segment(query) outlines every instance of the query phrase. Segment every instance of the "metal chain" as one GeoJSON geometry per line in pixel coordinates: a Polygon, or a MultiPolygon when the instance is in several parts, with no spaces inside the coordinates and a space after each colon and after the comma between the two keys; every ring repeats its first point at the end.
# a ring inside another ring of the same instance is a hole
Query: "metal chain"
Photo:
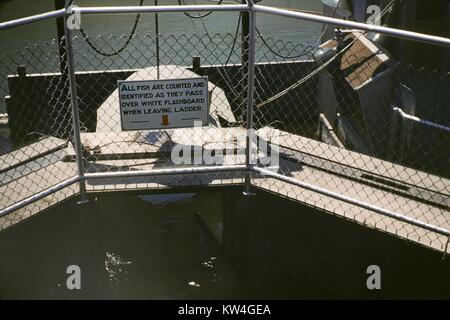
{"type": "Polygon", "coordinates": [[[263,36],[258,28],[257,27],[255,28],[261,40],[268,50],[278,57],[284,59],[289,59],[289,60],[293,59],[297,59],[308,55],[314,50],[315,46],[309,46],[309,50],[308,51],[304,50],[303,52],[298,55],[292,56],[285,56],[277,52],[271,47],[269,45],[266,40],[263,36]]]}

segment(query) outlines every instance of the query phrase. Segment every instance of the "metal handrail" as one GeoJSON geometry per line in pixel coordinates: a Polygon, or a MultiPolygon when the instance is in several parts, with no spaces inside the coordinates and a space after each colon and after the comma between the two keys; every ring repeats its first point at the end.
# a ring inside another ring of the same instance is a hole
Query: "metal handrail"
{"type": "Polygon", "coordinates": [[[427,126],[449,132],[450,134],[450,127],[432,122],[432,121],[422,119],[416,116],[411,115],[405,112],[405,111],[398,107],[394,107],[392,111],[398,112],[401,117],[402,118],[408,120],[427,126]]]}
{"type": "Polygon", "coordinates": [[[89,180],[134,177],[157,176],[161,175],[184,174],[198,174],[222,172],[245,171],[248,167],[245,165],[225,165],[223,166],[209,166],[187,167],[178,168],[156,169],[133,171],[110,172],[86,173],[83,175],[73,177],[65,180],[51,187],[0,210],[0,218],[44,198],[69,186],[76,183],[84,182],[89,180]]]}
{"type": "Polygon", "coordinates": [[[242,4],[238,4],[236,5],[177,5],[155,6],[113,6],[91,7],[73,7],[73,12],[84,14],[107,14],[140,13],[153,13],[188,12],[208,12],[213,11],[218,12],[251,11],[251,9],[248,5],[242,4]]]}
{"type": "MultiPolygon", "coordinates": [[[[83,179],[79,176],[76,176],[65,180],[51,187],[26,198],[0,210],[0,218],[5,216],[15,211],[25,207],[48,196],[79,182],[83,179]]],[[[74,195],[80,194],[77,191],[74,195]]]]}
{"type": "Polygon", "coordinates": [[[93,173],[84,173],[84,179],[97,179],[120,178],[124,178],[144,176],[158,176],[162,175],[183,174],[196,174],[213,173],[222,172],[243,171],[247,169],[247,165],[223,165],[219,166],[196,166],[190,167],[172,168],[160,169],[162,168],[155,169],[132,171],[101,172],[93,173]]]}
{"type": "Polygon", "coordinates": [[[334,25],[373,32],[384,34],[396,37],[402,38],[449,47],[450,45],[450,39],[448,38],[425,34],[393,28],[357,22],[335,18],[327,17],[315,14],[296,12],[284,9],[280,9],[261,5],[253,5],[253,11],[276,15],[303,20],[334,25]]]}

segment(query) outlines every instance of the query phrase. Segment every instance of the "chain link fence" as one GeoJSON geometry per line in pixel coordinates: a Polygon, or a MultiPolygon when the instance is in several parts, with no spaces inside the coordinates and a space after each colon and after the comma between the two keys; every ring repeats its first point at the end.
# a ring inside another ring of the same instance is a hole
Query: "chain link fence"
{"type": "MultiPolygon", "coordinates": [[[[269,54],[269,59],[275,64],[285,64],[287,72],[281,73],[256,71],[254,127],[263,139],[276,138],[280,159],[279,174],[318,188],[393,211],[426,224],[439,225],[446,229],[450,227],[449,201],[450,189],[450,145],[449,74],[412,65],[404,66],[393,58],[382,48],[360,33],[352,33],[342,38],[342,44],[338,44],[336,39],[326,42],[314,51],[295,51],[297,57],[303,57],[311,62],[305,76],[300,76],[292,66],[295,62],[289,49],[278,46],[278,55],[269,54]],[[274,87],[272,83],[280,83],[280,77],[285,80],[281,87],[274,87]]],[[[442,250],[447,247],[447,238],[382,215],[351,206],[334,198],[308,191],[296,185],[261,176],[253,182],[258,186],[324,209],[358,222],[429,244],[442,250]]],[[[269,43],[261,34],[257,41],[264,44],[269,43]]]]}
{"type": "Polygon", "coordinates": [[[2,55],[0,89],[3,112],[7,112],[9,138],[2,140],[2,169],[0,209],[4,209],[68,181],[68,188],[59,188],[53,199],[48,197],[3,217],[0,229],[78,192],[77,182],[85,184],[87,192],[113,190],[166,188],[214,185],[243,185],[246,172],[253,167],[252,186],[312,205],[360,223],[396,234],[446,251],[447,236],[433,230],[450,231],[449,198],[450,192],[449,91],[449,74],[402,65],[362,33],[346,33],[319,46],[305,46],[301,42],[285,41],[268,37],[256,30],[253,120],[247,121],[249,70],[246,60],[253,52],[249,49],[248,38],[241,35],[239,25],[235,34],[131,34],[93,37],[78,31],[73,31],[73,55],[82,153],[77,155],[71,105],[69,72],[63,43],[52,41],[2,55]],[[122,129],[117,81],[129,80],[185,79],[207,77],[209,102],[208,125],[194,128],[126,131],[122,129]],[[251,143],[259,159],[252,167],[246,161],[248,129],[252,129],[259,142],[268,142],[267,150],[251,143]],[[395,213],[398,217],[374,213],[371,206],[395,213]],[[181,161],[173,157],[176,146],[182,146],[181,161]],[[83,176],[79,177],[77,161],[81,155],[83,176]],[[278,161],[261,161],[274,154],[278,161]],[[192,167],[206,169],[189,172],[192,167]]]}
{"type": "MultiPolygon", "coordinates": [[[[0,205],[2,209],[12,206],[45,190],[53,187],[68,179],[75,178],[77,174],[76,165],[61,161],[65,156],[73,141],[73,133],[69,86],[68,82],[66,58],[64,54],[60,57],[58,53],[59,43],[55,39],[47,42],[27,46],[23,49],[8,53],[2,52],[0,67],[1,74],[0,85],[0,111],[5,114],[5,121],[0,139],[0,205]],[[61,76],[61,71],[66,76],[61,76]]],[[[78,189],[71,186],[29,206],[20,209],[1,218],[1,230],[55,203],[78,193],[78,189]]]]}

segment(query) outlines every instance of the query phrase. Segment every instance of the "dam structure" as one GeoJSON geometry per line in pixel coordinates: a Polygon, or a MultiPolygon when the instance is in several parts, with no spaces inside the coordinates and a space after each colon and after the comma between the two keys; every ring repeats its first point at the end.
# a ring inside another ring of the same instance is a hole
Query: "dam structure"
{"type": "MultiPolygon", "coordinates": [[[[80,211],[93,209],[100,199],[113,196],[205,192],[223,192],[223,246],[232,257],[241,258],[244,239],[250,238],[241,227],[261,212],[261,221],[255,218],[255,226],[266,228],[263,222],[283,221],[283,202],[290,211],[307,210],[300,232],[309,237],[289,244],[301,251],[285,254],[299,258],[304,266],[320,250],[326,250],[344,268],[338,256],[358,252],[368,260],[359,247],[365,240],[388,256],[414,253],[423,258],[443,281],[436,296],[450,296],[448,264],[450,231],[450,115],[449,76],[440,60],[432,71],[413,64],[405,55],[409,47],[432,48],[436,54],[450,50],[449,38],[341,18],[338,14],[318,14],[271,7],[249,0],[234,4],[89,7],[71,5],[49,12],[0,23],[0,34],[21,26],[54,20],[59,27],[58,38],[26,47],[21,51],[2,53],[0,91],[4,111],[0,117],[0,233],[13,235],[15,229],[61,207],[72,206],[80,211]],[[149,15],[176,14],[203,15],[210,12],[215,15],[233,14],[237,21],[235,34],[210,34],[206,28],[197,34],[131,34],[92,37],[78,27],[69,27],[68,20],[99,15],[149,15]],[[319,42],[312,46],[273,39],[262,34],[257,27],[258,18],[266,15],[318,24],[324,32],[319,42]],[[327,235],[341,234],[331,241],[327,235]],[[346,244],[332,252],[341,242],[346,244]]],[[[252,261],[266,261],[262,250],[253,252],[252,261]]],[[[276,255],[281,241],[264,244],[276,255]]],[[[432,283],[423,278],[424,292],[433,292],[432,283]]],[[[379,13],[383,19],[393,11],[388,8],[379,13]]],[[[360,289],[349,290],[347,294],[359,297],[360,289]]]]}

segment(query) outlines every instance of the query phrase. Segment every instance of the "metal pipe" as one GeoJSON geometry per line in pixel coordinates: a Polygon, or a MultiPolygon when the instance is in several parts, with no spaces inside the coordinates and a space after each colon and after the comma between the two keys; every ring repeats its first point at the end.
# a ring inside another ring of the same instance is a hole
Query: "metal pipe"
{"type": "Polygon", "coordinates": [[[411,115],[403,111],[401,108],[396,107],[392,109],[399,113],[402,118],[405,119],[415,122],[438,129],[450,132],[450,127],[449,127],[439,124],[426,120],[424,120],[418,117],[414,116],[411,115]]]}
{"type": "MultiPolygon", "coordinates": [[[[241,61],[243,68],[244,71],[248,66],[248,58],[249,50],[248,52],[249,34],[249,12],[242,12],[241,15],[242,22],[241,25],[241,61]]],[[[244,89],[242,93],[242,94],[241,98],[243,103],[245,100],[245,94],[244,89]]],[[[243,4],[248,2],[246,1],[248,0],[241,0],[243,4]]],[[[247,74],[243,74],[243,79],[245,79],[247,74]]],[[[245,87],[245,84],[244,84],[242,89],[246,88],[245,87]]],[[[243,81],[244,83],[246,82],[247,81],[243,81]]]]}
{"type": "MultiPolygon", "coordinates": [[[[68,52],[68,65],[74,133],[74,145],[77,156],[77,163],[79,176],[64,181],[52,187],[0,210],[0,217],[26,206],[77,182],[80,184],[80,192],[82,200],[86,201],[86,192],[85,179],[94,179],[165,175],[179,174],[210,173],[230,171],[246,171],[245,182],[245,191],[249,193],[251,184],[251,172],[264,175],[355,205],[387,216],[446,236],[450,236],[450,231],[392,211],[343,195],[264,169],[258,168],[251,164],[251,144],[250,135],[247,136],[246,165],[213,166],[159,169],[125,172],[85,173],[82,156],[75,76],[74,71],[73,50],[70,32],[65,24],[66,45],[68,52]]],[[[157,6],[87,7],[83,8],[75,7],[72,11],[88,14],[115,13],[133,13],[146,12],[153,13],[176,12],[229,11],[241,11],[250,12],[249,28],[248,89],[247,130],[251,132],[253,124],[255,45],[255,12],[273,14],[303,20],[335,25],[386,34],[391,36],[403,38],[445,46],[450,46],[450,39],[402,30],[338,19],[313,14],[297,12],[258,5],[254,5],[252,0],[248,0],[248,5],[225,5],[157,6]]],[[[6,29],[52,18],[67,16],[66,10],[62,9],[28,17],[0,23],[0,30],[6,29]]],[[[401,116],[422,123],[427,121],[408,115],[401,116]]],[[[438,127],[443,126],[433,124],[438,127]]]]}
{"type": "Polygon", "coordinates": [[[0,30],[9,29],[11,28],[29,24],[32,23],[49,19],[54,18],[62,17],[66,15],[66,11],[65,9],[61,9],[59,10],[55,10],[40,14],[22,18],[17,19],[4,22],[0,23],[0,30]]]}
{"type": "Polygon", "coordinates": [[[80,179],[79,185],[80,189],[80,204],[87,202],[85,182],[83,178],[84,172],[84,167],[82,150],[82,146],[80,134],[80,125],[77,95],[73,49],[71,30],[67,27],[67,19],[65,19],[64,26],[65,32],[65,36],[67,55],[67,69],[70,92],[71,104],[72,118],[73,128],[74,150],[75,150],[77,166],[80,179]]]}
{"type": "MultiPolygon", "coordinates": [[[[249,23],[248,48],[248,52],[247,59],[248,57],[248,62],[247,101],[247,109],[246,126],[247,130],[246,143],[246,162],[247,170],[245,176],[245,186],[244,195],[251,195],[251,172],[249,169],[251,165],[251,161],[253,140],[253,117],[254,95],[254,86],[255,64],[255,40],[256,18],[256,14],[252,9],[249,13],[249,23]]],[[[248,4],[249,8],[253,8],[254,5],[252,0],[248,0],[248,4]]]]}
{"type": "Polygon", "coordinates": [[[292,18],[309,21],[334,25],[380,33],[396,37],[419,41],[447,47],[450,46],[450,39],[448,38],[441,37],[424,34],[408,31],[375,25],[356,22],[312,14],[292,11],[259,5],[254,5],[252,10],[258,12],[277,15],[292,18]]]}
{"type": "Polygon", "coordinates": [[[214,11],[218,12],[243,11],[250,11],[250,8],[246,5],[182,5],[184,6],[176,5],[167,5],[165,6],[126,6],[104,7],[79,7],[73,8],[73,12],[79,12],[83,14],[101,14],[106,13],[110,14],[121,13],[146,13],[152,13],[159,12],[157,13],[180,12],[205,12],[214,11]]]}
{"type": "Polygon", "coordinates": [[[40,192],[32,196],[15,203],[12,205],[0,210],[0,218],[33,203],[44,198],[69,186],[77,182],[81,179],[78,177],[74,177],[61,182],[54,186],[40,192]]]}
{"type": "Polygon", "coordinates": [[[209,166],[187,167],[177,168],[155,169],[143,170],[131,171],[109,172],[85,173],[83,179],[96,179],[119,178],[124,178],[144,176],[153,176],[179,174],[209,173],[223,172],[238,171],[242,171],[247,169],[247,165],[227,165],[223,166],[209,166]]]}
{"type": "Polygon", "coordinates": [[[405,222],[430,231],[435,232],[448,237],[450,236],[450,230],[440,227],[406,216],[402,214],[379,207],[335,192],[303,182],[299,180],[279,174],[269,170],[260,168],[253,166],[251,170],[259,174],[280,180],[323,195],[327,196],[373,211],[400,221],[405,222]]]}

